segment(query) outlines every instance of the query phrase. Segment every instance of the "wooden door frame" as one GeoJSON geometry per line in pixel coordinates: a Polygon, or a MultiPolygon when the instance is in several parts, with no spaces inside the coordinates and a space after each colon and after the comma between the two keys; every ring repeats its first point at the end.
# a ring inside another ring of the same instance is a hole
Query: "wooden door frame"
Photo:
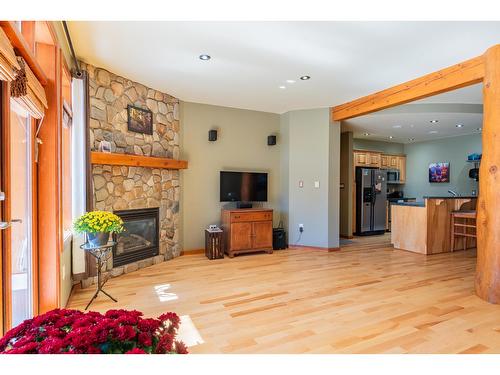
{"type": "Polygon", "coordinates": [[[495,233],[500,225],[500,194],[495,191],[500,189],[500,182],[496,181],[500,163],[500,152],[496,152],[495,142],[500,136],[500,43],[491,47],[482,55],[463,62],[387,89],[331,108],[330,112],[331,122],[340,121],[364,115],[457,89],[483,82],[483,154],[480,170],[480,193],[478,199],[477,209],[478,257],[476,271],[475,286],[476,294],[481,298],[491,303],[500,303],[500,236],[495,233]]]}
{"type": "MultiPolygon", "coordinates": [[[[10,179],[10,124],[10,86],[8,82],[2,82],[2,121],[1,125],[2,129],[1,133],[2,153],[1,160],[2,158],[2,191],[6,194],[6,199],[2,205],[2,220],[8,222],[11,220],[11,213],[9,197],[11,192],[9,183],[10,179]]],[[[3,328],[6,332],[11,326],[11,312],[12,304],[10,290],[11,292],[11,278],[9,278],[11,266],[11,254],[9,250],[10,246],[11,236],[10,230],[3,230],[1,247],[2,255],[2,281],[3,321],[3,328]]]]}
{"type": "MultiPolygon", "coordinates": [[[[6,150],[7,140],[8,134],[6,134],[8,127],[9,112],[8,97],[8,83],[0,81],[0,98],[1,102],[0,107],[0,170],[0,191],[5,192],[5,188],[9,186],[6,182],[8,177],[7,172],[8,172],[6,156],[8,155],[8,150],[6,150]]],[[[5,279],[6,270],[4,266],[7,264],[5,252],[7,240],[6,236],[3,230],[0,233],[0,336],[3,336],[8,327],[6,319],[8,310],[7,307],[8,303],[5,303],[6,288],[5,279]]],[[[0,208],[1,212],[0,217],[1,221],[7,221],[6,212],[6,202],[4,201],[0,203],[0,208]]]]}
{"type": "MultiPolygon", "coordinates": [[[[11,171],[10,160],[10,87],[8,82],[1,82],[1,115],[0,138],[2,147],[0,147],[0,164],[2,172],[0,178],[0,190],[6,194],[6,199],[2,205],[2,214],[0,217],[3,221],[12,221],[11,215],[10,200],[12,193],[10,186],[11,171]]],[[[34,316],[38,314],[38,292],[39,288],[38,271],[38,255],[37,246],[38,240],[36,224],[37,212],[37,183],[36,179],[37,175],[35,159],[35,144],[34,140],[37,123],[35,119],[31,118],[30,122],[31,130],[30,137],[31,135],[31,191],[32,207],[31,218],[32,222],[31,229],[31,248],[32,296],[32,313],[34,316]]],[[[10,277],[11,271],[10,230],[0,231],[0,312],[0,335],[10,329],[12,321],[11,310],[12,306],[11,291],[11,281],[10,277]]]]}

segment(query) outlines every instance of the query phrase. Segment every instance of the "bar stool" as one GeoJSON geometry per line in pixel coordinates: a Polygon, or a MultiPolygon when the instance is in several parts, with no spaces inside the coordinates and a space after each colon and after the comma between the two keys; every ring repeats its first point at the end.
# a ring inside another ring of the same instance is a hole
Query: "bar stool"
{"type": "Polygon", "coordinates": [[[450,232],[451,236],[450,247],[452,253],[455,249],[455,241],[457,237],[464,237],[464,250],[468,249],[467,248],[467,238],[477,238],[476,231],[476,210],[459,210],[457,211],[451,211],[451,228],[450,232]],[[474,228],[474,233],[471,233],[466,230],[469,228],[474,228]],[[460,228],[464,229],[457,231],[456,230],[460,228]]]}

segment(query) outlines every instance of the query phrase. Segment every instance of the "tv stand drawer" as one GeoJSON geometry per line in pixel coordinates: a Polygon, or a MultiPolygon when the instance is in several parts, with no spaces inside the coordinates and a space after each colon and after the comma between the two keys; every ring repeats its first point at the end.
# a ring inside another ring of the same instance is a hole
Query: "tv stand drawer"
{"type": "Polygon", "coordinates": [[[246,222],[265,221],[269,221],[273,220],[272,211],[257,211],[255,212],[232,212],[231,215],[230,221],[231,223],[240,222],[246,222]]]}

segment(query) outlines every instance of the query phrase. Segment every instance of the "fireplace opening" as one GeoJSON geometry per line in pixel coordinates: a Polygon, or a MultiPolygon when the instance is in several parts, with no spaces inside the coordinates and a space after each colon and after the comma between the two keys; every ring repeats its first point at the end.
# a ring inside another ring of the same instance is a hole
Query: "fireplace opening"
{"type": "Polygon", "coordinates": [[[146,209],[138,209],[115,211],[114,213],[123,219],[125,229],[122,233],[114,234],[114,240],[118,243],[113,249],[113,267],[121,266],[130,263],[153,257],[159,254],[159,208],[148,208],[146,209]]]}

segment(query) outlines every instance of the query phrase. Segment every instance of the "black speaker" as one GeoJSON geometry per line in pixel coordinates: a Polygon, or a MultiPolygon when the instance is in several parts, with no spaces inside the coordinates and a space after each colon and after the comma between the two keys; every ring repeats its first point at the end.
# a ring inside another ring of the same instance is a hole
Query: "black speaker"
{"type": "Polygon", "coordinates": [[[216,141],[217,139],[217,130],[211,129],[213,130],[209,130],[208,135],[208,140],[211,141],[216,141]]]}
{"type": "Polygon", "coordinates": [[[273,250],[287,249],[286,237],[286,233],[284,229],[282,228],[273,228],[273,250]]]}
{"type": "Polygon", "coordinates": [[[269,135],[267,138],[267,143],[269,146],[276,145],[276,135],[269,135]]]}

